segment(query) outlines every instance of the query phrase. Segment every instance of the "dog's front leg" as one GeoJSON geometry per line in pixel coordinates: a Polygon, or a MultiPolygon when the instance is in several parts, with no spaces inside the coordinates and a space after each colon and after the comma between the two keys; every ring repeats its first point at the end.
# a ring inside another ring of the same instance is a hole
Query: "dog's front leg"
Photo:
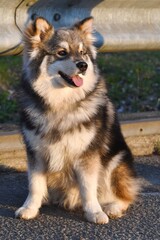
{"type": "Polygon", "coordinates": [[[29,193],[27,198],[22,207],[21,207],[16,211],[15,216],[20,218],[28,220],[28,219],[32,219],[36,217],[42,204],[43,199],[47,196],[47,184],[46,175],[43,168],[38,169],[37,170],[35,166],[34,169],[29,169],[28,171],[29,189],[29,193]]]}
{"type": "Polygon", "coordinates": [[[99,161],[94,161],[94,159],[90,159],[90,162],[87,162],[83,161],[75,169],[78,182],[80,188],[80,192],[81,196],[83,209],[85,213],[85,216],[87,220],[94,223],[103,224],[108,223],[109,219],[107,215],[103,212],[101,207],[98,201],[97,196],[98,174],[99,176],[99,161]]]}

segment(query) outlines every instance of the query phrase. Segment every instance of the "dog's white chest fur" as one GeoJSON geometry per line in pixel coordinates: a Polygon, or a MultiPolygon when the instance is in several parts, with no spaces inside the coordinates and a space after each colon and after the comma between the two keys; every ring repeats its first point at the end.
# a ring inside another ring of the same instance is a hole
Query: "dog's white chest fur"
{"type": "Polygon", "coordinates": [[[90,128],[89,130],[84,127],[79,128],[81,129],[76,129],[71,132],[66,133],[62,138],[61,140],[53,144],[49,145],[50,160],[49,165],[49,170],[52,171],[61,171],[64,166],[65,162],[72,161],[76,160],[76,159],[80,158],[81,154],[85,151],[91,142],[95,135],[95,128],[90,128]]]}

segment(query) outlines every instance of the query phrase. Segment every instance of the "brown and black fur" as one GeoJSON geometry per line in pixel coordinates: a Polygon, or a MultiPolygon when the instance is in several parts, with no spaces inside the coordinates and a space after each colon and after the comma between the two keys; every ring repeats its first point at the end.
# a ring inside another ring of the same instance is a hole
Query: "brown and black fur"
{"type": "Polygon", "coordinates": [[[67,208],[72,209],[82,206],[88,221],[99,223],[108,223],[108,217],[120,217],[130,204],[134,202],[139,191],[139,182],[136,176],[133,165],[133,157],[122,135],[116,113],[113,105],[108,96],[107,89],[105,82],[99,75],[96,63],[96,51],[93,45],[94,39],[92,25],[93,19],[90,17],[76,24],[72,28],[56,30],[43,18],[38,18],[25,29],[24,36],[24,62],[22,82],[22,90],[20,99],[21,105],[22,132],[24,137],[28,158],[29,194],[27,199],[23,206],[16,211],[16,216],[26,219],[30,219],[36,216],[41,205],[45,202],[57,203],[67,208]]]}

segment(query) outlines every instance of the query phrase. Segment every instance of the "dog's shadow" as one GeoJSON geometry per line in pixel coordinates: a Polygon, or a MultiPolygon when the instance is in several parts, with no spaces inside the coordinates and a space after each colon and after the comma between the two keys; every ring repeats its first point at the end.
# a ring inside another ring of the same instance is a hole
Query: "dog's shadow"
{"type": "Polygon", "coordinates": [[[7,168],[4,166],[0,166],[0,216],[7,217],[14,217],[14,211],[23,204],[23,200],[24,202],[26,195],[27,197],[28,186],[27,188],[28,183],[27,178],[27,174],[24,172],[21,173],[12,168],[7,168]]]}

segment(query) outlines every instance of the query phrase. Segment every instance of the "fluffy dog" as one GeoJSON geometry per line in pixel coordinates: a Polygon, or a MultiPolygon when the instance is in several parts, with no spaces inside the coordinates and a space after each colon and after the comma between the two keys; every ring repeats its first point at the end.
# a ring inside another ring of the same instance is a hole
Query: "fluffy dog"
{"type": "Polygon", "coordinates": [[[104,80],[100,76],[96,64],[96,50],[93,44],[94,40],[93,31],[93,18],[89,17],[77,23],[72,28],[62,28],[57,30],[47,21],[44,18],[40,17],[27,26],[24,33],[24,58],[22,84],[22,90],[20,98],[21,106],[22,131],[27,150],[28,164],[29,194],[23,206],[16,211],[16,216],[25,219],[31,219],[36,217],[42,204],[46,202],[57,203],[71,210],[82,206],[86,219],[91,222],[102,224],[107,223],[110,217],[120,217],[130,204],[135,200],[139,190],[139,182],[136,176],[133,166],[133,159],[130,151],[122,135],[116,113],[114,107],[107,94],[107,88],[104,80]]]}

